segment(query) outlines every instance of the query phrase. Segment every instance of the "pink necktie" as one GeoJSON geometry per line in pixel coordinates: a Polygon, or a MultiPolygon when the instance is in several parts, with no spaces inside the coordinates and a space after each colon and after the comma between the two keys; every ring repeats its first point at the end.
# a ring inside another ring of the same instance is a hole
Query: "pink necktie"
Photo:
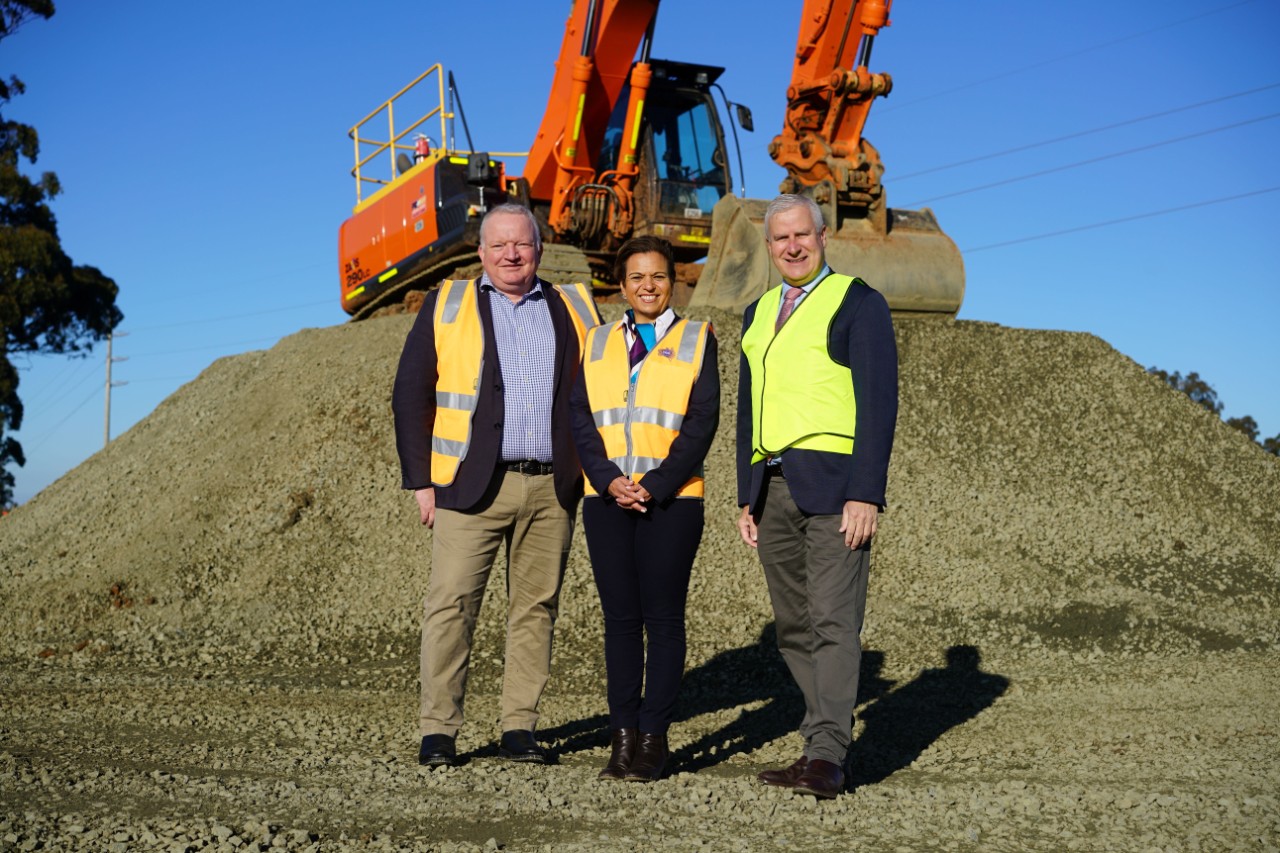
{"type": "Polygon", "coordinates": [[[779,331],[791,314],[799,297],[804,293],[803,288],[790,285],[789,284],[775,325],[775,334],[779,331]]]}

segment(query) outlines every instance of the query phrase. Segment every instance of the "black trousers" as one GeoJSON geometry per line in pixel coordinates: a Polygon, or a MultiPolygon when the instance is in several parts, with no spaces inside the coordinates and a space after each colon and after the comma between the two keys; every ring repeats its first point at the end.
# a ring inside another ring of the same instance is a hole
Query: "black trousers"
{"type": "Polygon", "coordinates": [[[686,657],[685,611],[690,575],[705,521],[702,499],[674,499],[665,507],[651,506],[646,514],[621,509],[611,500],[590,496],[583,501],[584,531],[604,617],[607,694],[611,728],[637,728],[644,733],[665,734],[672,720],[686,657]]]}

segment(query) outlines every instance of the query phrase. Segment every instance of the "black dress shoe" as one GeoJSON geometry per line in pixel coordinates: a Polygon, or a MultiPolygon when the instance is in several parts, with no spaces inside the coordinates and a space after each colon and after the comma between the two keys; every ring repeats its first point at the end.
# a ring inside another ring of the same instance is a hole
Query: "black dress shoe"
{"type": "Polygon", "coordinates": [[[630,767],[636,748],[637,733],[635,729],[613,729],[611,739],[612,750],[610,760],[598,775],[598,779],[611,780],[622,780],[630,767]]]}
{"type": "Polygon", "coordinates": [[[840,765],[820,759],[811,759],[792,787],[793,791],[812,795],[821,799],[833,799],[843,791],[845,778],[840,765]]]}
{"type": "Polygon", "coordinates": [[[758,774],[757,779],[767,785],[778,787],[792,788],[805,769],[808,763],[807,757],[803,755],[786,769],[767,770],[758,774]]]}
{"type": "Polygon", "coordinates": [[[418,761],[420,765],[429,766],[454,766],[457,762],[455,737],[442,734],[433,734],[422,737],[418,761]]]}
{"type": "Polygon", "coordinates": [[[513,761],[535,763],[547,763],[547,753],[535,740],[533,732],[529,730],[511,730],[503,733],[500,740],[499,753],[502,757],[513,761]]]}
{"type": "Polygon", "coordinates": [[[636,748],[631,764],[622,777],[627,781],[652,782],[661,778],[668,758],[668,747],[666,735],[641,733],[636,748]]]}

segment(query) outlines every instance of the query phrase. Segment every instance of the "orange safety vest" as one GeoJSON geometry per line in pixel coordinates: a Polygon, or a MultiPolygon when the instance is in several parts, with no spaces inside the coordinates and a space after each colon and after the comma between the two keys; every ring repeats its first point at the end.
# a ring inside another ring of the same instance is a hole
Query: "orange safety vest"
{"type": "MultiPolygon", "coordinates": [[[[624,332],[625,320],[611,326],[597,326],[588,332],[584,350],[584,377],[595,425],[603,440],[607,457],[634,481],[640,482],[646,473],[658,467],[666,457],[686,415],[691,391],[702,369],[709,323],[679,319],[643,358],[635,383],[630,382],[630,360],[624,332]]],[[[703,498],[704,480],[701,468],[677,492],[676,497],[703,498]]],[[[585,493],[590,496],[599,494],[588,480],[585,493]]]]}
{"type": "MultiPolygon", "coordinates": [[[[436,413],[431,442],[432,485],[447,486],[454,482],[459,465],[466,456],[470,444],[472,421],[476,409],[484,352],[484,331],[479,312],[475,280],[447,280],[441,283],[433,318],[437,360],[436,413]]],[[[581,352],[587,330],[601,321],[588,285],[578,284],[555,286],[567,305],[581,352]]]]}

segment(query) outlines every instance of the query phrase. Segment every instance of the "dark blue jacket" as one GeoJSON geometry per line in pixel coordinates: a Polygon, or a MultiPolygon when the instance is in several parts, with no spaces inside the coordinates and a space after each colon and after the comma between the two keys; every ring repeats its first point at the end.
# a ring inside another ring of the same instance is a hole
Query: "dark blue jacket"
{"type": "MultiPolygon", "coordinates": [[[[430,291],[406,340],[395,379],[392,400],[397,448],[405,490],[431,486],[430,453],[431,433],[434,422],[437,369],[433,317],[439,290],[430,291]]],[[[490,499],[501,450],[505,412],[503,381],[494,335],[490,300],[483,294],[478,294],[478,308],[485,333],[484,362],[468,451],[451,486],[435,488],[437,507],[464,511],[476,509],[490,499]]],[[[571,513],[582,493],[582,476],[569,422],[569,399],[579,367],[578,344],[568,308],[557,290],[544,281],[541,288],[547,299],[555,335],[555,380],[552,408],[553,471],[558,502],[571,513]]]]}
{"type": "MultiPolygon", "coordinates": [[[[852,455],[800,449],[786,450],[783,458],[786,480],[798,508],[809,514],[839,514],[848,499],[884,506],[888,468],[898,408],[897,352],[889,308],[882,295],[856,278],[827,330],[827,351],[834,361],[851,369],[856,403],[855,443],[852,455]]],[[[758,517],[760,499],[766,474],[764,461],[752,465],[752,407],[750,367],[744,354],[740,356],[737,432],[737,505],[751,507],[752,514],[758,517]]],[[[758,300],[747,308],[743,323],[743,335],[754,320],[758,300]]],[[[793,370],[803,371],[803,365],[795,365],[793,370]]]]}

